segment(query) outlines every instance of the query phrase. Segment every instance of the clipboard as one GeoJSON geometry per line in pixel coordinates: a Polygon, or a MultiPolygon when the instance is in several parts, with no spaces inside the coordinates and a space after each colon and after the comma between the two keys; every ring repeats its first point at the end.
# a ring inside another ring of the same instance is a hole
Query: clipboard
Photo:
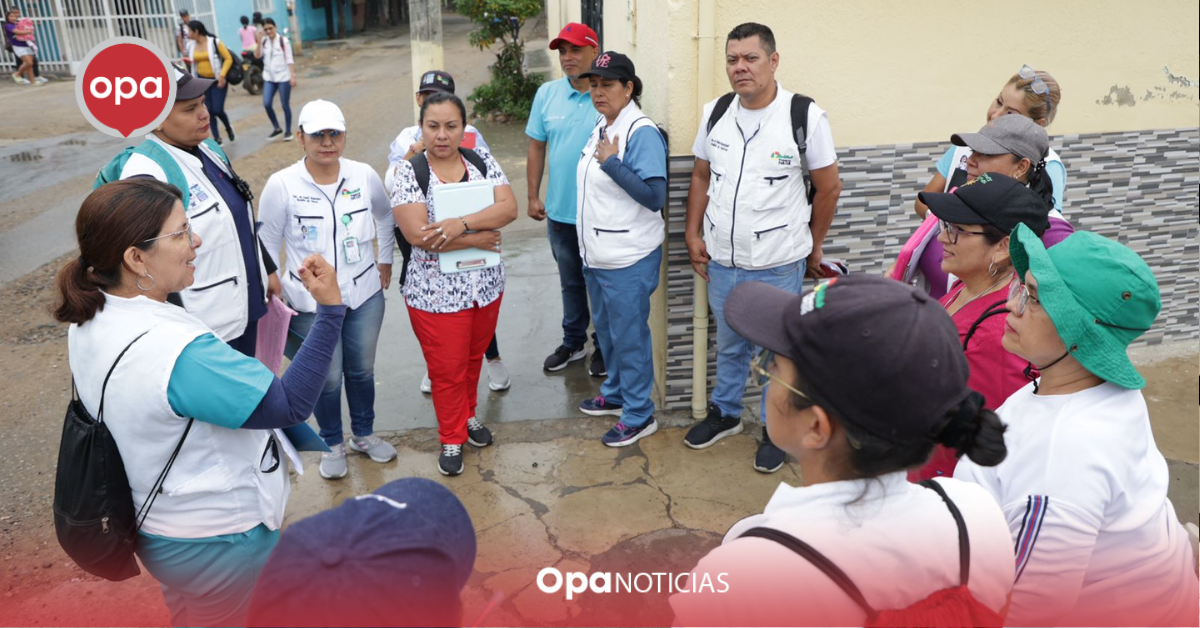
{"type": "MultiPolygon", "coordinates": [[[[433,188],[432,192],[436,222],[456,218],[477,212],[495,203],[492,181],[478,181],[442,184],[433,188]]],[[[501,260],[498,252],[474,248],[470,248],[438,254],[440,270],[445,274],[463,272],[498,266],[501,260]]]]}

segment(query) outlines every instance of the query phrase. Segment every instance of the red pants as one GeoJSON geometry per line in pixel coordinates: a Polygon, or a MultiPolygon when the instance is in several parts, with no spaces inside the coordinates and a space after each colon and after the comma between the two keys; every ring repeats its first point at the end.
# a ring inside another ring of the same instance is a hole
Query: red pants
{"type": "Polygon", "coordinates": [[[442,444],[464,444],[467,440],[467,422],[475,413],[482,358],[495,333],[502,296],[490,304],[453,313],[433,313],[408,307],[409,316],[414,332],[420,343],[432,385],[432,396],[438,423],[439,439],[442,444]]]}

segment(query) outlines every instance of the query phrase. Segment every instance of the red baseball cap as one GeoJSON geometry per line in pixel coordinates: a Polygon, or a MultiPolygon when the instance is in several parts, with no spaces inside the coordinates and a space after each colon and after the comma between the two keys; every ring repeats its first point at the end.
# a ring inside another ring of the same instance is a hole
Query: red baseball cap
{"type": "Polygon", "coordinates": [[[586,25],[572,22],[565,25],[557,37],[550,42],[549,47],[552,50],[557,50],[563,41],[581,47],[586,46],[599,47],[598,37],[594,30],[586,25]]]}

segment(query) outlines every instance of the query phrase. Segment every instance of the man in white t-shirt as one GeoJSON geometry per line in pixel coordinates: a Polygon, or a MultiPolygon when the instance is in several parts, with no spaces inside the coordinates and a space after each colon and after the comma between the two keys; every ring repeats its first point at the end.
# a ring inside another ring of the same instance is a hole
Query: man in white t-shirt
{"type": "MultiPolygon", "coordinates": [[[[422,129],[419,125],[404,128],[389,146],[389,163],[384,180],[385,187],[390,195],[394,185],[396,168],[399,161],[410,159],[416,155],[425,152],[422,129]]],[[[423,73],[419,90],[416,94],[416,103],[419,110],[427,95],[436,92],[455,94],[455,83],[453,77],[447,72],[435,70],[423,73]]],[[[467,123],[461,146],[468,149],[473,149],[478,146],[491,150],[476,127],[467,123]]]]}
{"type": "MultiPolygon", "coordinates": [[[[746,281],[761,281],[799,295],[806,271],[816,277],[820,267],[823,241],[831,225],[841,188],[833,140],[826,115],[819,106],[782,88],[774,79],[779,60],[772,29],[757,23],[744,23],[731,30],[726,41],[726,71],[734,92],[705,105],[693,150],[696,157],[687,204],[686,242],[694,271],[708,281],[708,298],[717,322],[717,376],[707,417],[688,432],[684,443],[694,449],[705,449],[726,436],[741,433],[742,400],[754,345],[731,330],[724,319],[725,300],[736,285],[746,281]],[[807,102],[805,121],[794,126],[792,109],[807,102]],[[809,200],[804,179],[805,167],[817,193],[809,200]],[[800,127],[807,133],[798,141],[800,127]]],[[[766,474],[780,469],[787,456],[772,444],[764,426],[753,468],[766,474]]],[[[765,404],[760,406],[760,419],[765,421],[765,404]]]]}

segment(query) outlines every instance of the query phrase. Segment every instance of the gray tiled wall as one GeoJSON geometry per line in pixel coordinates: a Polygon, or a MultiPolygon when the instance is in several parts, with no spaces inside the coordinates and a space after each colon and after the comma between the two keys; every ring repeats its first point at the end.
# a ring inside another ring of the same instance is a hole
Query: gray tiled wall
{"type": "MultiPolygon", "coordinates": [[[[1055,136],[1051,142],[1068,166],[1064,214],[1078,229],[1091,230],[1126,243],[1142,255],[1156,272],[1164,307],[1153,329],[1138,341],[1142,344],[1158,344],[1168,340],[1195,340],[1199,335],[1200,283],[1198,245],[1200,158],[1197,128],[1055,136]]],[[[839,148],[840,172],[844,186],[833,228],[824,248],[826,255],[848,260],[852,272],[882,273],[918,222],[912,208],[916,193],[929,181],[936,161],[948,146],[944,142],[839,148]]],[[[693,157],[671,157],[669,210],[668,343],[665,408],[682,409],[691,405],[693,277],[683,238],[685,204],[693,157]]],[[[709,390],[715,374],[715,324],[709,324],[709,390]]],[[[746,402],[752,402],[758,391],[750,387],[746,402]]]]}

